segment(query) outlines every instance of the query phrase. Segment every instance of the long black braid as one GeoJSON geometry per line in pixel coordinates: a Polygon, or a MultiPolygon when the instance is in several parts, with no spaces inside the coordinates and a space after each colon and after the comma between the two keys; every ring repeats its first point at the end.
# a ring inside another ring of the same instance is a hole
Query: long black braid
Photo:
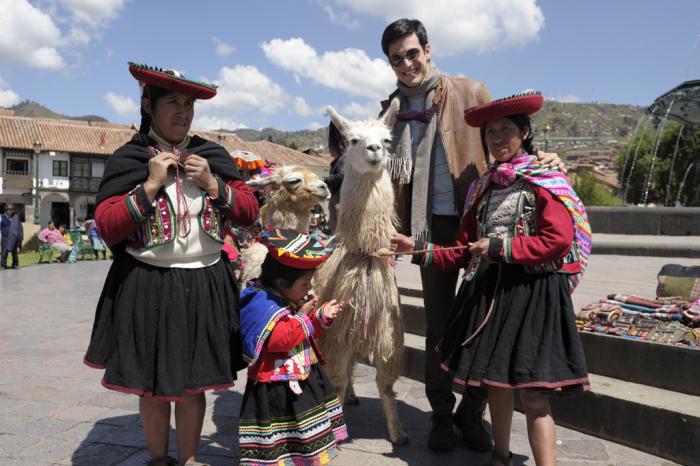
{"type": "MultiPolygon", "coordinates": [[[[163,97],[173,93],[172,91],[153,85],[145,85],[143,89],[142,99],[143,97],[149,98],[151,105],[151,112],[153,112],[156,106],[157,101],[163,97]]],[[[140,109],[141,117],[141,122],[139,130],[139,133],[145,134],[149,133],[152,120],[151,114],[145,112],[142,105],[140,109]]]]}

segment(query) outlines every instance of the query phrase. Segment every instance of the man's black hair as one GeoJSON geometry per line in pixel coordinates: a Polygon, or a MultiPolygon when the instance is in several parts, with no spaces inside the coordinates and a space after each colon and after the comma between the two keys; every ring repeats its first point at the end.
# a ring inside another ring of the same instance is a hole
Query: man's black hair
{"type": "Polygon", "coordinates": [[[405,36],[415,33],[423,50],[424,50],[428,42],[427,32],[424,26],[419,20],[403,18],[395,21],[386,27],[383,33],[381,41],[382,50],[387,57],[389,56],[388,48],[393,43],[405,36]]]}

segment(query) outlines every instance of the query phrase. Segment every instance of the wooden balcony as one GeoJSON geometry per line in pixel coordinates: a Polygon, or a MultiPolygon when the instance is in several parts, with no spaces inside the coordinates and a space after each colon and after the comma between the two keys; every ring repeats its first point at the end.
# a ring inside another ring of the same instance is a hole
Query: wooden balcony
{"type": "Polygon", "coordinates": [[[70,179],[69,189],[71,192],[90,193],[97,193],[98,191],[101,180],[101,177],[89,177],[71,176],[70,179]]]}
{"type": "Polygon", "coordinates": [[[33,176],[29,173],[6,170],[3,175],[3,184],[4,188],[8,188],[23,189],[31,191],[33,187],[33,176]]]}

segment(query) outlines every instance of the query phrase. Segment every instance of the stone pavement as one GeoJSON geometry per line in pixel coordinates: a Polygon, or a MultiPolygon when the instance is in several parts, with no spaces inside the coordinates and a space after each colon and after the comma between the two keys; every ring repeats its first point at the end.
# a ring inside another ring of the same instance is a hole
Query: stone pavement
{"type": "MultiPolygon", "coordinates": [[[[102,372],[83,365],[82,359],[90,334],[96,301],[108,268],[109,262],[82,262],[75,264],[40,265],[0,274],[0,465],[44,466],[49,465],[140,465],[148,458],[138,418],[136,397],[108,391],[99,384],[102,372]]],[[[429,423],[429,411],[422,384],[402,377],[396,385],[399,414],[412,441],[408,446],[393,447],[386,439],[384,421],[374,385],[374,370],[359,364],[356,374],[356,390],[361,399],[360,406],[347,408],[346,413],[352,439],[333,464],[350,466],[399,465],[477,465],[486,461],[487,455],[475,454],[460,446],[451,454],[432,454],[426,446],[429,423]]],[[[241,372],[236,388],[207,395],[208,403],[199,460],[214,465],[232,465],[237,463],[236,418],[244,384],[241,372]]],[[[602,295],[601,287],[621,284],[613,290],[653,294],[655,274],[661,264],[678,260],[646,257],[636,258],[596,255],[591,262],[589,272],[581,291],[583,297],[602,295]]],[[[559,441],[559,465],[665,465],[673,463],[623,446],[560,427],[557,431],[559,441]]],[[[514,417],[512,446],[517,464],[534,464],[527,440],[524,417],[517,412],[514,417]]],[[[403,260],[397,268],[400,282],[419,284],[418,271],[403,260]]],[[[685,265],[698,265],[700,260],[684,261],[685,265]]]]}

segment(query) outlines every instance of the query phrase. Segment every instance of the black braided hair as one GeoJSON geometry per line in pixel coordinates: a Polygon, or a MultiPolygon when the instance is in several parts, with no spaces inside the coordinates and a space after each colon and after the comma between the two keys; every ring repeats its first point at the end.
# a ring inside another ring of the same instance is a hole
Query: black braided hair
{"type": "MultiPolygon", "coordinates": [[[[143,89],[142,99],[143,97],[149,98],[151,105],[151,112],[153,112],[156,106],[157,101],[163,97],[173,93],[174,92],[154,85],[145,85],[143,89]]],[[[139,130],[139,133],[148,134],[151,125],[152,119],[151,115],[145,112],[142,105],[140,109],[141,117],[141,122],[139,130]]]]}

